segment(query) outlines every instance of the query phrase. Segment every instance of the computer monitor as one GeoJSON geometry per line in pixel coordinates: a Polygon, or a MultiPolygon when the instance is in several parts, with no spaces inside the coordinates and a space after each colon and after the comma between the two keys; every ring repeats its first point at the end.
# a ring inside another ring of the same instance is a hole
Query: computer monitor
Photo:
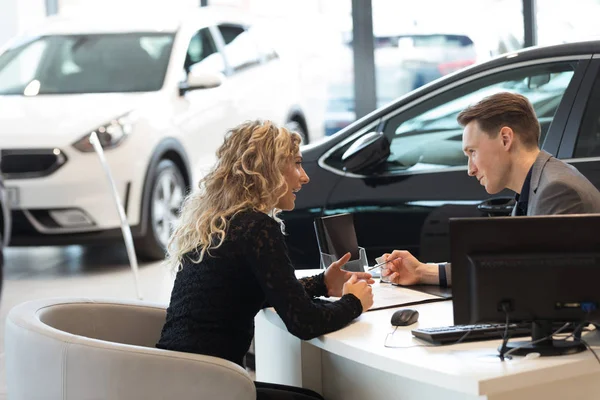
{"type": "MultiPolygon", "coordinates": [[[[550,336],[557,322],[599,321],[600,287],[600,214],[588,215],[574,215],[515,217],[471,218],[450,219],[450,228],[454,321],[454,325],[481,323],[504,323],[508,314],[510,323],[532,322],[532,342],[550,336]]],[[[514,341],[508,344],[515,354],[526,354],[534,351],[544,355],[569,354],[585,350],[585,346],[576,339],[572,342],[546,340],[532,345],[514,341]]]]}

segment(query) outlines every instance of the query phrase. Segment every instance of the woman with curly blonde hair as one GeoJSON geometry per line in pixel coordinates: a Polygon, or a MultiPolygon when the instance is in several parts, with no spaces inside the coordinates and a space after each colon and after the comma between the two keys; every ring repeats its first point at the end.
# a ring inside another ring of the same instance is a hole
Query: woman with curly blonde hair
{"type": "MultiPolygon", "coordinates": [[[[268,121],[249,121],[230,130],[218,152],[216,164],[200,183],[200,190],[188,196],[182,208],[179,226],[175,229],[169,244],[167,261],[177,272],[165,323],[157,347],[178,351],[192,352],[224,358],[243,366],[243,359],[249,348],[254,332],[254,316],[265,306],[273,306],[292,334],[305,340],[342,328],[372,305],[373,299],[369,283],[374,283],[369,273],[351,273],[340,269],[349,259],[350,253],[333,263],[323,274],[297,280],[285,246],[282,221],[276,217],[281,210],[293,210],[297,191],[310,180],[302,167],[299,135],[268,121]],[[334,302],[318,301],[319,296],[342,297],[334,302]]],[[[270,387],[257,383],[257,398],[303,399],[320,398],[316,393],[294,388],[270,387]]]]}

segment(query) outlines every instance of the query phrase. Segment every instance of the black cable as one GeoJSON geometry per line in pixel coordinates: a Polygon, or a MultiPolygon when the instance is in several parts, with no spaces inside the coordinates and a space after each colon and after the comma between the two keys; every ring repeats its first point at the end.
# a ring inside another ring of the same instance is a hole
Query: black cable
{"type": "Polygon", "coordinates": [[[600,365],[600,359],[594,349],[582,338],[580,338],[579,341],[585,345],[588,350],[590,350],[600,365]]]}
{"type": "Polygon", "coordinates": [[[416,347],[439,347],[435,345],[420,344],[407,346],[393,346],[387,345],[387,341],[390,335],[393,336],[397,328],[396,326],[394,330],[394,331],[390,333],[387,334],[385,339],[384,342],[384,347],[389,348],[404,349],[416,347]]]}
{"type": "Polygon", "coordinates": [[[427,345],[422,345],[404,346],[388,346],[387,343],[389,337],[394,335],[394,334],[398,328],[398,326],[395,326],[393,331],[387,334],[384,340],[384,347],[389,348],[407,348],[414,347],[425,346],[427,345]]]}
{"type": "MultiPolygon", "coordinates": [[[[509,356],[512,353],[519,349],[529,345],[533,345],[547,340],[549,339],[553,339],[553,336],[561,332],[568,327],[569,323],[567,323],[560,327],[559,329],[543,338],[524,343],[521,345],[513,348],[507,352],[506,351],[505,357],[509,356]]],[[[572,333],[563,340],[567,340],[574,333],[572,333]]]]}
{"type": "MultiPolygon", "coordinates": [[[[457,341],[441,345],[437,344],[421,344],[406,346],[393,346],[387,345],[388,338],[394,335],[398,328],[396,325],[393,331],[387,334],[384,340],[384,347],[388,348],[405,349],[416,347],[438,347],[442,346],[455,345],[459,344],[466,339],[471,332],[477,329],[472,329],[465,332],[457,341]]],[[[499,357],[503,361],[506,359],[513,359],[509,354],[524,346],[519,346],[508,351],[507,352],[505,347],[510,339],[510,335],[508,333],[509,317],[507,312],[507,317],[504,334],[503,335],[503,342],[499,357]]],[[[551,334],[541,339],[529,342],[526,344],[534,344],[551,338],[566,329],[570,323],[566,323],[551,334]]],[[[589,321],[582,321],[571,333],[562,340],[567,340],[576,335],[578,331],[591,331],[583,326],[589,321]]],[[[592,352],[600,364],[600,359],[591,346],[581,338],[579,340],[592,352]]]]}
{"type": "MultiPolygon", "coordinates": [[[[584,325],[588,324],[590,323],[584,320],[577,325],[574,330],[561,340],[565,340],[565,341],[573,337],[578,340],[581,340],[581,333],[582,333],[584,329],[584,325]]],[[[551,335],[553,336],[557,334],[562,330],[566,328],[570,323],[567,323],[567,324],[551,335]]]]}
{"type": "MultiPolygon", "coordinates": [[[[568,322],[554,332],[547,336],[540,339],[527,342],[519,346],[513,348],[507,352],[506,351],[505,357],[509,355],[519,349],[528,345],[533,345],[544,341],[549,339],[553,339],[553,337],[561,332],[568,327],[570,323],[568,322]]],[[[572,332],[562,340],[565,341],[574,336],[576,332],[582,328],[587,322],[584,320],[577,326],[573,332],[572,332]]]]}
{"type": "Polygon", "coordinates": [[[507,351],[507,347],[509,339],[509,312],[507,308],[506,302],[502,303],[502,309],[505,313],[506,315],[505,328],[503,336],[503,340],[502,345],[499,351],[499,356],[501,361],[505,361],[505,354],[507,351]]]}
{"type": "MultiPolygon", "coordinates": [[[[553,341],[553,336],[559,333],[568,327],[570,323],[567,323],[557,330],[544,338],[532,341],[520,346],[518,346],[506,352],[506,347],[508,343],[509,338],[507,337],[508,333],[509,317],[506,303],[502,303],[502,308],[506,315],[506,321],[505,332],[501,349],[499,351],[499,356],[502,362],[506,358],[510,356],[510,354],[518,349],[526,346],[527,345],[533,345],[544,341],[549,339],[553,341]]],[[[567,340],[572,337],[574,337],[578,340],[581,340],[581,334],[585,324],[588,323],[586,318],[566,337],[562,340],[567,340]]],[[[587,316],[588,318],[590,313],[589,311],[587,316]]]]}
{"type": "Polygon", "coordinates": [[[461,343],[473,330],[469,330],[465,332],[465,334],[454,343],[451,343],[451,345],[453,345],[461,343]]]}

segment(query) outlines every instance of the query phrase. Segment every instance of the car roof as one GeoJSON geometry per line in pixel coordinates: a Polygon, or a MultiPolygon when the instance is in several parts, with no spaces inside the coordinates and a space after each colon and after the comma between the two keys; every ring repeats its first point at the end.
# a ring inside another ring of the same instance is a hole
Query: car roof
{"type": "Polygon", "coordinates": [[[211,25],[225,22],[247,24],[249,20],[234,9],[223,7],[212,6],[206,7],[160,9],[140,10],[140,8],[129,10],[125,9],[117,13],[110,11],[88,12],[84,14],[70,16],[64,15],[48,17],[44,23],[26,32],[27,35],[36,35],[36,36],[70,34],[134,33],[139,32],[175,32],[185,24],[202,24],[211,25]]]}

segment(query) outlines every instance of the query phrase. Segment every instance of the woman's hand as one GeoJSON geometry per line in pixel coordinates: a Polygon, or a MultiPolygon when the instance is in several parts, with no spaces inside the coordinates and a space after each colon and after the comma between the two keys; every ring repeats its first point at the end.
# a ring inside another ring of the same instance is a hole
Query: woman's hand
{"type": "Polygon", "coordinates": [[[357,275],[352,275],[348,281],[343,285],[343,294],[352,294],[360,300],[364,313],[372,306],[374,301],[373,298],[372,287],[366,283],[366,281],[357,279],[357,275]]]}
{"type": "Polygon", "coordinates": [[[324,280],[327,288],[328,296],[339,297],[343,296],[343,289],[344,285],[352,276],[356,276],[357,280],[364,281],[369,285],[375,282],[372,278],[372,274],[365,272],[351,272],[342,270],[341,267],[349,261],[351,254],[347,253],[337,261],[331,264],[326,270],[324,280]]]}

